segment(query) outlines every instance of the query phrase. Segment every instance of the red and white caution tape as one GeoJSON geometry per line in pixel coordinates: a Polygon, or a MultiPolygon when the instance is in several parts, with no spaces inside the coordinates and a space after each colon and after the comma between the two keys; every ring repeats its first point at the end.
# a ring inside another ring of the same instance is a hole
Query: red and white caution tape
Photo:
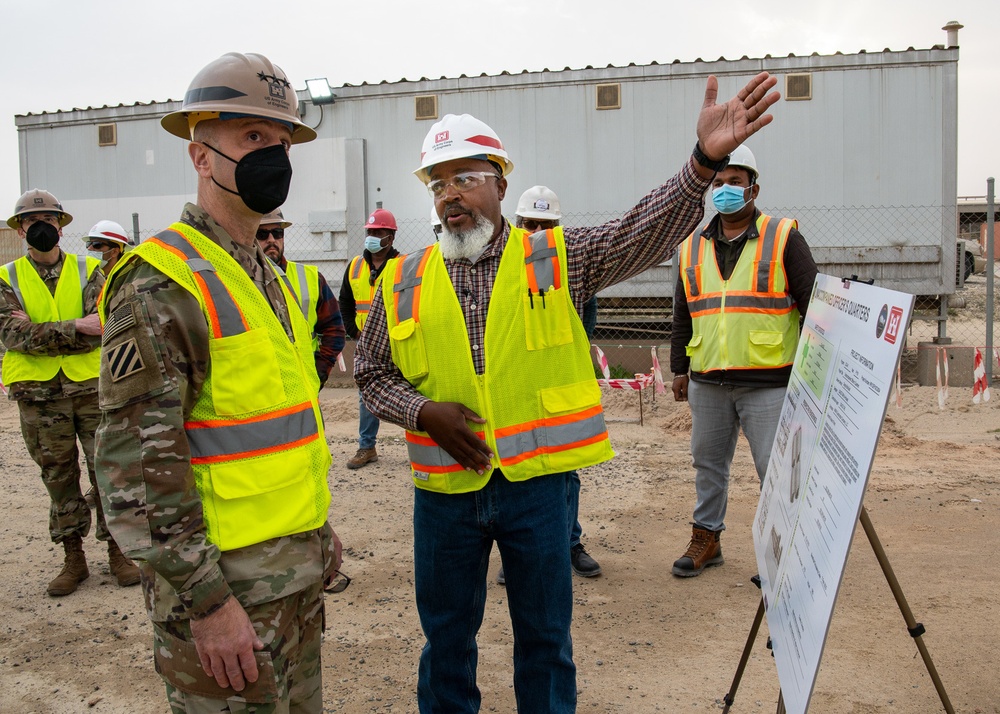
{"type": "Polygon", "coordinates": [[[596,345],[592,345],[596,353],[599,365],[601,368],[605,380],[610,379],[610,371],[607,358],[601,349],[596,345]]]}
{"type": "Polygon", "coordinates": [[[948,360],[946,348],[938,346],[936,360],[936,381],[938,392],[938,399],[939,409],[943,411],[948,395],[948,360]]]}
{"type": "Polygon", "coordinates": [[[8,395],[8,391],[6,387],[3,383],[4,382],[0,381],[0,388],[5,396],[8,395]]]}
{"type": "Polygon", "coordinates": [[[972,403],[977,404],[989,401],[991,396],[986,376],[986,370],[980,349],[976,348],[974,355],[974,379],[972,403]]]}
{"type": "Polygon", "coordinates": [[[658,359],[656,346],[651,347],[652,363],[652,374],[654,378],[655,388],[656,395],[657,394],[663,395],[666,391],[658,359]]]}
{"type": "Polygon", "coordinates": [[[341,372],[347,372],[346,364],[344,359],[342,353],[337,355],[337,362],[338,367],[341,372]]]}
{"type": "Polygon", "coordinates": [[[902,401],[901,382],[901,364],[898,364],[895,379],[895,404],[897,409],[901,409],[903,405],[902,401]]]}

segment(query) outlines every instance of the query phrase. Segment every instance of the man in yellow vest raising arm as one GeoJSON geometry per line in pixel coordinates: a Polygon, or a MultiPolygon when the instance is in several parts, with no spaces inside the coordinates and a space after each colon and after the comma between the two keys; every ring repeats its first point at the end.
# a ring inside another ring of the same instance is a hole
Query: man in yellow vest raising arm
{"type": "Polygon", "coordinates": [[[279,208],[262,217],[256,236],[264,254],[278,265],[287,276],[299,307],[312,330],[316,370],[320,380],[320,388],[325,384],[345,345],[345,329],[338,302],[325,278],[316,266],[287,260],[284,255],[286,229],[294,225],[285,219],[279,208]]]}
{"type": "MultiPolygon", "coordinates": [[[[65,562],[59,575],[48,584],[47,593],[54,597],[69,595],[90,575],[82,544],[91,526],[91,513],[81,491],[78,441],[84,452],[90,485],[95,486],[94,439],[100,416],[97,393],[101,326],[95,310],[104,279],[98,259],[64,253],[59,247],[63,227],[73,220],[53,194],[36,188],[21,195],[7,224],[27,243],[26,255],[0,268],[0,336],[7,350],[3,360],[2,378],[9,391],[9,398],[18,404],[22,432],[29,454],[41,469],[41,477],[49,496],[49,531],[52,541],[63,545],[65,562]]],[[[139,583],[138,568],[122,554],[107,528],[103,509],[96,505],[97,539],[107,543],[110,568],[119,585],[127,586],[139,583]]]]}
{"type": "Polygon", "coordinates": [[[767,110],[778,98],[774,79],[762,72],[726,104],[716,105],[717,80],[709,77],[694,152],[678,173],[617,220],[589,228],[556,228],[531,234],[505,221],[500,210],[513,164],[497,132],[474,116],[449,114],[432,126],[425,138],[416,175],[428,188],[443,224],[440,242],[387,264],[358,346],[354,375],[373,414],[404,427],[414,487],[414,581],[418,613],[426,640],[420,659],[416,697],[421,714],[477,712],[482,701],[476,683],[476,636],[486,604],[488,556],[495,541],[502,559],[514,636],[514,687],[518,710],[534,714],[576,711],[576,675],[570,633],[573,600],[567,509],[568,472],[607,461],[612,455],[582,317],[584,304],[597,292],[657,265],[694,229],[703,214],[703,193],[734,147],[772,120],[767,110]]]}
{"type": "Polygon", "coordinates": [[[180,109],[161,118],[164,129],[183,140],[197,176],[197,203],[184,206],[180,220],[127,253],[111,274],[99,310],[104,322],[100,388],[102,416],[97,451],[102,495],[112,532],[140,565],[147,608],[153,627],[153,657],[173,712],[252,711],[261,714],[322,711],[321,633],[324,619],[323,586],[336,578],[341,546],[327,520],[330,495],[327,479],[331,459],[320,414],[312,332],[285,277],[278,273],[255,240],[262,216],[284,203],[291,181],[290,147],[317,137],[299,118],[296,93],[282,69],[262,55],[229,53],[205,66],[192,81],[180,109]]]}
{"type": "Polygon", "coordinates": [[[706,226],[689,236],[679,249],[679,277],[675,291],[671,345],[672,390],[676,401],[689,401],[692,417],[691,451],[695,470],[696,499],[692,537],[686,552],[673,563],[672,574],[681,577],[697,576],[707,567],[723,564],[720,537],[726,512],[730,469],[741,427],[749,443],[759,479],[764,479],[797,344],[801,318],[807,308],[817,270],[810,251],[794,220],[767,216],[754,207],[760,188],[756,159],[748,147],[742,145],[732,152],[728,166],[713,179],[712,202],[718,213],[706,226]]]}
{"type": "MultiPolygon", "coordinates": [[[[353,258],[346,269],[340,292],[340,296],[347,333],[354,339],[358,339],[368,317],[371,301],[387,261],[399,255],[393,244],[397,228],[396,220],[390,211],[379,208],[370,215],[366,223],[365,247],[362,254],[353,258]]],[[[359,435],[357,452],[346,464],[349,469],[357,469],[378,460],[376,441],[379,428],[379,419],[366,407],[363,395],[359,392],[359,435]]]]}

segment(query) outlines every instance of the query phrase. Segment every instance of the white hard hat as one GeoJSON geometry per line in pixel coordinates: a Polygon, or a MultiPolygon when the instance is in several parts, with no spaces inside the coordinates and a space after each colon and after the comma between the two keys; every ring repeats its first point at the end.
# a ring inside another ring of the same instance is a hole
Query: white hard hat
{"type": "Polygon", "coordinates": [[[88,238],[113,242],[124,246],[132,244],[128,234],[122,226],[116,222],[109,220],[101,220],[91,228],[88,234],[88,238]]]}
{"type": "Polygon", "coordinates": [[[729,168],[736,167],[741,167],[749,170],[752,174],[751,178],[754,182],[759,176],[755,157],[751,150],[746,145],[740,144],[730,155],[728,166],[729,168]]]}
{"type": "Polygon", "coordinates": [[[431,209],[431,220],[432,228],[441,226],[442,222],[437,212],[436,207],[432,202],[431,209]]]}
{"type": "Polygon", "coordinates": [[[503,176],[507,176],[513,169],[513,165],[497,134],[485,123],[468,114],[458,115],[448,114],[431,127],[423,142],[421,153],[421,166],[413,173],[426,184],[429,180],[429,169],[435,165],[452,160],[464,158],[481,157],[497,164],[501,167],[503,176]]]}
{"type": "Polygon", "coordinates": [[[550,220],[557,221],[561,219],[560,204],[558,196],[550,189],[544,186],[538,185],[530,188],[521,195],[517,205],[516,216],[541,220],[550,220]]]}

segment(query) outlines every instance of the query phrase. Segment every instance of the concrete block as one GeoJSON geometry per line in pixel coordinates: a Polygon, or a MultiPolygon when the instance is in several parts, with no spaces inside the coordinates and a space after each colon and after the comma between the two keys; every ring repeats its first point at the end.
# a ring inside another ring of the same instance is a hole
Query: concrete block
{"type": "Polygon", "coordinates": [[[942,345],[932,342],[919,342],[917,351],[916,380],[920,386],[933,386],[937,384],[936,367],[939,353],[938,348],[943,348],[947,357],[948,365],[948,384],[952,387],[972,387],[973,381],[974,347],[956,344],[942,345]]]}

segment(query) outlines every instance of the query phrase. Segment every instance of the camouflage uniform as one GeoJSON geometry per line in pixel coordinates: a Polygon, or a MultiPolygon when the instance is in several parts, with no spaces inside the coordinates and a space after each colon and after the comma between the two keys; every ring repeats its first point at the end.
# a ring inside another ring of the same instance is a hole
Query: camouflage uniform
{"type": "MultiPolygon", "coordinates": [[[[87,536],[91,524],[91,514],[81,491],[78,440],[83,447],[90,484],[95,486],[94,437],[100,418],[97,393],[98,378],[79,382],[72,381],[61,371],[48,381],[20,381],[7,385],[10,400],[18,402],[22,434],[30,456],[41,469],[41,477],[50,497],[49,530],[52,542],[60,543],[70,536],[87,536]]],[[[74,320],[40,323],[14,318],[12,312],[24,309],[10,285],[0,279],[0,339],[7,350],[45,356],[84,354],[100,347],[100,337],[78,334],[74,320]]],[[[54,296],[66,255],[60,251],[58,261],[53,265],[40,264],[29,256],[28,260],[54,296]]],[[[104,283],[103,273],[95,268],[83,291],[83,316],[94,313],[99,295],[104,283]]],[[[97,504],[97,539],[105,542],[110,539],[102,508],[97,504]]]]}
{"type": "MultiPolygon", "coordinates": [[[[107,314],[131,302],[134,325],[106,329],[99,405],[104,413],[97,439],[98,481],[105,496],[109,526],[124,551],[139,563],[148,614],[153,623],[157,670],[166,682],[171,708],[176,712],[242,711],[250,690],[261,692],[265,701],[245,709],[254,712],[321,711],[320,636],[323,616],[322,583],[332,578],[334,561],[331,526],[223,552],[207,540],[203,509],[190,464],[190,453],[184,426],[210,370],[209,328],[196,297],[137,256],[113,273],[106,292],[107,314]],[[232,596],[238,598],[267,648],[257,655],[258,663],[269,656],[274,666],[262,665],[259,681],[239,695],[232,689],[222,690],[201,668],[190,632],[189,619],[206,617],[232,596]],[[108,362],[108,352],[134,339],[140,359],[125,373],[108,362]]],[[[287,307],[275,274],[259,248],[252,252],[241,247],[199,207],[188,203],[180,219],[222,247],[246,271],[267,299],[289,337],[293,333],[287,307]]]]}

